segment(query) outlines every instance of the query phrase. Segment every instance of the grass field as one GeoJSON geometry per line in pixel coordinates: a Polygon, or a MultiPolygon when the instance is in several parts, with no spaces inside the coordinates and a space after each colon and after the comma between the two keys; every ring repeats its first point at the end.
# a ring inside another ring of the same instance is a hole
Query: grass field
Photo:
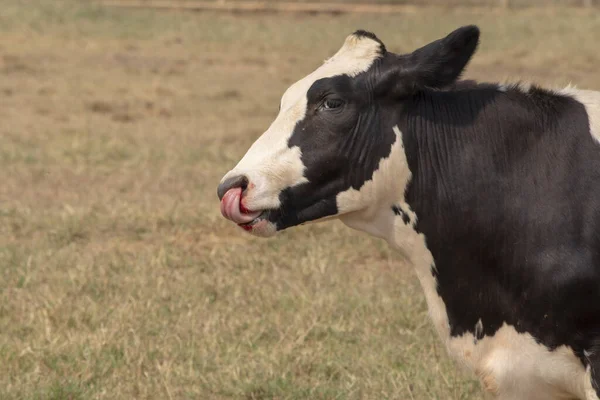
{"type": "Polygon", "coordinates": [[[311,71],[338,48],[347,34],[358,28],[372,29],[395,51],[410,50],[463,24],[478,23],[483,28],[482,46],[466,76],[484,79],[535,78],[538,82],[564,84],[600,89],[599,14],[580,10],[531,10],[519,12],[476,12],[428,9],[412,14],[381,16],[359,15],[323,16],[202,14],[96,8],[83,1],[40,0],[35,7],[16,0],[4,0],[0,14],[0,399],[480,399],[479,385],[461,374],[449,361],[428,323],[424,299],[412,270],[383,243],[333,223],[297,228],[268,241],[248,236],[220,217],[215,188],[220,178],[266,128],[277,112],[279,97],[290,83],[311,71]]]}

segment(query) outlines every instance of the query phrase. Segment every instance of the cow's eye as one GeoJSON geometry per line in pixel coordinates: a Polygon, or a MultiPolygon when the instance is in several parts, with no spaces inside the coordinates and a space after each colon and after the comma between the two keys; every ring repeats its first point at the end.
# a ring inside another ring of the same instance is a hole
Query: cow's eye
{"type": "Polygon", "coordinates": [[[321,106],[321,109],[326,110],[332,110],[337,109],[343,106],[344,102],[343,100],[334,98],[330,98],[324,100],[321,106]]]}

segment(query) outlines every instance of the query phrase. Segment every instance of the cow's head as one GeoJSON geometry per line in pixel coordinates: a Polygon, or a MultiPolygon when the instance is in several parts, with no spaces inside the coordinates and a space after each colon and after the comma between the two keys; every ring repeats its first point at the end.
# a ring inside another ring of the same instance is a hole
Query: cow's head
{"type": "Polygon", "coordinates": [[[360,30],[348,37],[340,50],[315,71],[291,86],[282,97],[278,116],[268,129],[251,147],[235,168],[224,176],[218,188],[222,215],[258,236],[271,236],[277,231],[306,222],[356,213],[401,196],[404,188],[397,183],[399,176],[408,172],[392,170],[405,167],[383,162],[393,157],[394,147],[402,147],[400,133],[396,125],[402,116],[403,102],[427,88],[443,88],[456,81],[477,47],[480,32],[476,26],[466,26],[409,54],[399,55],[387,51],[383,43],[373,34],[360,30]]]}

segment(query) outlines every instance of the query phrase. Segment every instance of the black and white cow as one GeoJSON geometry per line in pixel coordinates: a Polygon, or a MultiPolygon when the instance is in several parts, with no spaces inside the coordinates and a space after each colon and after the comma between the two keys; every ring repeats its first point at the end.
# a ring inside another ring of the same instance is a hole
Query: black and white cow
{"type": "Polygon", "coordinates": [[[384,239],[411,259],[425,294],[431,318],[450,354],[477,374],[486,392],[495,399],[598,399],[600,375],[600,92],[567,89],[552,91],[533,86],[466,83],[457,80],[478,46],[479,28],[468,25],[407,55],[390,53],[374,34],[360,30],[348,37],[342,48],[319,68],[287,89],[281,101],[279,115],[233,170],[226,174],[218,187],[222,214],[254,235],[268,237],[291,226],[337,217],[349,226],[384,239]]]}

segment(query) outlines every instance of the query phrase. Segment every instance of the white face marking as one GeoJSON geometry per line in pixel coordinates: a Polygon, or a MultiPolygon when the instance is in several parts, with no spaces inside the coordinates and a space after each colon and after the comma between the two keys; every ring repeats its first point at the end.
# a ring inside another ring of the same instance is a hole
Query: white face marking
{"type": "Polygon", "coordinates": [[[559,91],[559,93],[571,96],[585,106],[588,116],[590,124],[590,132],[596,141],[600,142],[600,92],[596,91],[575,89],[577,88],[570,86],[559,91]]]}
{"type": "MultiPolygon", "coordinates": [[[[233,176],[244,175],[248,177],[250,184],[246,193],[244,203],[245,207],[252,210],[272,209],[280,206],[279,194],[285,189],[307,182],[304,172],[305,168],[301,160],[302,153],[298,147],[288,148],[288,142],[297,123],[305,117],[307,105],[307,93],[314,82],[320,79],[346,74],[352,77],[365,72],[380,55],[380,44],[374,40],[367,37],[350,35],[337,53],[311,74],[291,86],[283,95],[279,114],[267,131],[254,143],[236,167],[223,177],[222,182],[233,176]]],[[[271,232],[271,228],[264,231],[271,232]]]]}

